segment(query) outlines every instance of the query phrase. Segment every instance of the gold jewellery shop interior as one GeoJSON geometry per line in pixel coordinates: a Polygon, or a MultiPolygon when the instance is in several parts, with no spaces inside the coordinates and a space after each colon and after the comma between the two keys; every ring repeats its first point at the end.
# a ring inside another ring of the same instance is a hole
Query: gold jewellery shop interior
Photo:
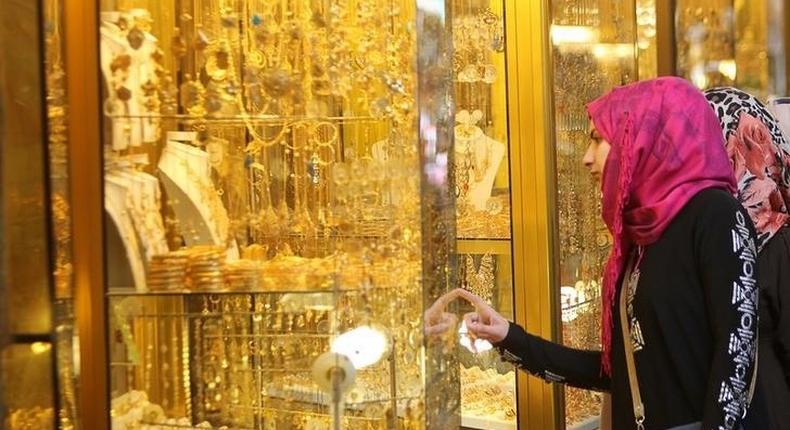
{"type": "MultiPolygon", "coordinates": [[[[599,348],[601,271],[611,240],[599,217],[598,191],[580,161],[589,139],[584,104],[615,86],[660,75],[682,75],[701,88],[731,84],[780,104],[788,93],[787,8],[782,0],[5,0],[0,10],[0,235],[2,242],[0,305],[0,427],[10,430],[349,429],[596,429],[601,394],[546,384],[505,364],[489,344],[472,343],[463,328],[440,340],[423,336],[423,313],[439,295],[458,285],[473,292],[531,332],[578,348],[599,348]]],[[[451,310],[461,315],[470,306],[456,302],[451,310]]]]}

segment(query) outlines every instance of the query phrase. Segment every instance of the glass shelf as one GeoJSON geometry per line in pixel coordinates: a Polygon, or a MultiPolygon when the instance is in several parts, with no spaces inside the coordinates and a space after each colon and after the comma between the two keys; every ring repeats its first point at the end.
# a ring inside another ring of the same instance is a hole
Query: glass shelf
{"type": "MultiPolygon", "coordinates": [[[[133,297],[137,296],[144,297],[171,296],[177,297],[194,296],[238,295],[281,295],[285,294],[296,295],[324,295],[341,294],[362,293],[369,290],[363,288],[311,289],[289,290],[290,289],[274,290],[230,290],[204,291],[198,291],[185,289],[181,290],[153,291],[137,291],[132,287],[127,288],[112,288],[107,290],[106,296],[111,297],[133,297]]],[[[377,287],[376,290],[398,288],[396,287],[377,287]]]]}

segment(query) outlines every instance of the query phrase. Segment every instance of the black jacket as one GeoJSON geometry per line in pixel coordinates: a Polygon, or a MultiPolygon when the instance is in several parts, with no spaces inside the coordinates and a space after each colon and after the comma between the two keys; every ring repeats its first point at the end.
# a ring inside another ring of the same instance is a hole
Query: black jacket
{"type": "MultiPolygon", "coordinates": [[[[762,395],[757,395],[749,408],[746,400],[754,368],[758,321],[757,264],[754,230],[747,213],[733,197],[724,191],[709,189],[698,193],[675,218],[658,241],[645,248],[640,268],[641,274],[633,299],[633,312],[629,317],[632,333],[640,333],[635,340],[638,350],[635,354],[637,373],[646,414],[645,430],[660,430],[700,421],[704,430],[739,429],[767,430],[762,395]]],[[[497,346],[505,358],[526,370],[551,382],[559,382],[582,388],[612,392],[613,430],[623,430],[635,428],[618,308],[615,304],[611,378],[601,375],[601,352],[577,350],[552,343],[528,334],[519,326],[511,324],[507,337],[497,346]]]]}

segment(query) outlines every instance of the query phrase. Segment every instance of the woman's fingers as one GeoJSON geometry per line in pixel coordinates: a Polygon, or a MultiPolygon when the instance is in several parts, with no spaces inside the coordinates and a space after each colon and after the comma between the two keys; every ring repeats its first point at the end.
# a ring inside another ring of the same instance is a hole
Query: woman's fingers
{"type": "Polygon", "coordinates": [[[457,288],[451,292],[456,295],[452,298],[459,297],[464,299],[479,309],[482,308],[489,308],[489,306],[483,299],[476,295],[464,289],[460,288],[457,288]]]}
{"type": "Polygon", "coordinates": [[[429,336],[434,336],[441,335],[451,329],[452,324],[445,322],[440,322],[440,323],[433,325],[425,327],[425,334],[429,336]]]}
{"type": "Polygon", "coordinates": [[[445,308],[454,300],[460,297],[474,306],[477,311],[466,314],[464,318],[470,337],[489,340],[498,338],[497,331],[494,325],[503,318],[480,297],[462,288],[457,288],[438,298],[426,311],[425,318],[426,334],[432,335],[443,332],[453,327],[458,320],[448,321],[450,315],[455,318],[453,314],[445,313],[445,308]]]}
{"type": "Polygon", "coordinates": [[[468,329],[474,325],[476,326],[479,321],[479,314],[476,312],[469,312],[464,315],[463,319],[468,329]]]}
{"type": "Polygon", "coordinates": [[[425,328],[425,333],[430,336],[441,335],[455,327],[458,319],[456,315],[449,313],[443,312],[435,318],[426,321],[425,328]]]}
{"type": "Polygon", "coordinates": [[[470,338],[473,339],[479,338],[489,340],[493,334],[492,327],[491,328],[490,323],[481,319],[481,315],[476,312],[471,312],[464,315],[464,319],[470,338]]]}

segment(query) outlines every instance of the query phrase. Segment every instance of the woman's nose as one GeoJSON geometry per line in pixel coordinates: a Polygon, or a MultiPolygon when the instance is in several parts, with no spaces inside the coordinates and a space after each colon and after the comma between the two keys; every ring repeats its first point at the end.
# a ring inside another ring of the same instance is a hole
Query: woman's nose
{"type": "Polygon", "coordinates": [[[588,168],[592,166],[594,162],[594,153],[593,146],[594,145],[590,144],[587,149],[582,160],[583,164],[588,168]]]}

